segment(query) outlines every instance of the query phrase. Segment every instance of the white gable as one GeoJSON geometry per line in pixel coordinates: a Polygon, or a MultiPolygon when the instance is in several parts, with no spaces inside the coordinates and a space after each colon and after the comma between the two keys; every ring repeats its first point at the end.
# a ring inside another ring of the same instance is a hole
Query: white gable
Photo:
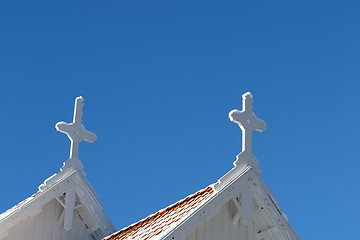
{"type": "Polygon", "coordinates": [[[232,218],[236,209],[233,203],[229,201],[221,208],[215,216],[207,220],[194,230],[190,235],[186,237],[186,240],[213,240],[217,239],[228,240],[236,240],[241,239],[245,240],[250,239],[256,239],[256,223],[251,221],[251,224],[245,225],[243,222],[239,221],[236,225],[232,224],[232,218]]]}
{"type": "Polygon", "coordinates": [[[229,240],[233,239],[252,240],[298,240],[299,238],[289,224],[286,216],[282,211],[276,200],[260,177],[261,170],[258,167],[258,162],[255,156],[252,152],[252,131],[263,131],[266,126],[265,122],[257,118],[252,110],[252,95],[248,92],[243,95],[243,111],[234,110],[229,113],[230,120],[238,124],[243,132],[242,151],[237,157],[234,163],[234,168],[226,174],[213,186],[216,192],[216,194],[201,206],[192,214],[171,230],[164,234],[160,239],[169,240],[181,240],[185,239],[192,240],[210,239],[219,240],[229,240]]]}
{"type": "Polygon", "coordinates": [[[166,240],[180,240],[184,239],[195,240],[205,239],[224,240],[236,239],[249,240],[297,240],[299,239],[288,222],[286,217],[267,188],[250,167],[246,167],[242,172],[225,187],[224,187],[186,219],[171,231],[160,238],[166,240]]]}
{"type": "Polygon", "coordinates": [[[28,239],[41,240],[70,239],[100,239],[114,231],[113,227],[102,211],[102,207],[92,193],[93,191],[75,170],[51,185],[51,187],[41,190],[25,202],[5,213],[0,221],[0,240],[13,240],[28,239]],[[66,226],[66,218],[71,217],[71,226],[66,226]],[[71,199],[73,207],[69,207],[69,201],[66,199],[71,199]],[[73,191],[74,199],[68,198],[73,191]]]}
{"type": "MultiPolygon", "coordinates": [[[[127,234],[133,230],[146,239],[179,240],[230,240],[234,239],[249,240],[298,240],[299,238],[289,224],[286,216],[282,211],[276,200],[260,177],[261,171],[258,167],[258,162],[252,151],[251,135],[253,131],[263,131],[266,127],[265,122],[257,118],[252,111],[252,96],[249,92],[243,95],[243,111],[235,110],[230,112],[229,116],[231,120],[239,125],[243,132],[243,151],[237,156],[233,169],[226,174],[215,184],[141,221],[137,224],[131,226],[106,238],[116,240],[139,239],[136,234],[132,235],[123,234],[125,230],[127,234]]],[[[65,162],[60,172],[47,179],[39,188],[38,192],[8,211],[0,215],[0,240],[65,240],[90,239],[99,240],[114,232],[114,228],[104,214],[95,192],[87,180],[78,156],[79,143],[84,140],[92,142],[96,140],[96,135],[86,130],[81,122],[83,98],[76,99],[73,123],[68,124],[63,122],[57,124],[57,130],[66,133],[71,141],[70,159],[65,162]]]]}
{"type": "Polygon", "coordinates": [[[58,221],[61,215],[64,210],[63,206],[55,199],[51,199],[47,204],[45,204],[42,208],[41,212],[36,215],[32,217],[27,217],[23,219],[13,227],[8,230],[6,236],[1,240],[8,240],[12,239],[21,240],[33,240],[50,239],[57,240],[66,239],[89,240],[93,240],[93,236],[96,239],[101,239],[101,238],[96,231],[88,235],[86,224],[83,220],[82,216],[76,212],[73,219],[73,230],[69,231],[65,231],[61,222],[58,221]]]}
{"type": "Polygon", "coordinates": [[[74,122],[70,124],[61,122],[56,125],[58,130],[67,133],[71,141],[70,159],[65,162],[59,173],[55,174],[49,178],[40,186],[37,193],[0,215],[0,240],[55,240],[60,239],[73,240],[86,239],[99,240],[115,231],[114,228],[103,212],[102,207],[98,200],[97,195],[85,177],[85,173],[82,168],[82,164],[78,158],[79,143],[84,140],[92,142],[96,140],[96,135],[86,130],[81,122],[83,102],[83,97],[76,98],[74,114],[74,122]]]}

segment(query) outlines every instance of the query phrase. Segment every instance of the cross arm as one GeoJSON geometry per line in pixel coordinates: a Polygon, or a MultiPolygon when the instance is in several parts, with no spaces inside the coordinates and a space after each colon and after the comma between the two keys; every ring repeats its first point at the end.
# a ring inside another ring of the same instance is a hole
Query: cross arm
{"type": "Polygon", "coordinates": [[[255,114],[254,116],[256,120],[254,123],[254,126],[255,130],[261,132],[265,130],[266,129],[266,125],[265,121],[264,121],[260,119],[256,118],[255,114]]]}
{"type": "Polygon", "coordinates": [[[74,131],[73,128],[72,124],[69,124],[65,122],[58,122],[55,126],[57,131],[67,134],[70,132],[74,131]]]}
{"type": "Polygon", "coordinates": [[[92,142],[91,143],[95,142],[97,138],[96,134],[93,133],[89,131],[84,128],[83,127],[82,133],[82,135],[81,133],[83,139],[88,142],[92,142]]]}
{"type": "Polygon", "coordinates": [[[245,113],[244,111],[240,111],[240,110],[235,109],[231,111],[230,110],[228,117],[229,115],[230,121],[234,122],[238,124],[242,124],[242,121],[246,120],[245,119],[245,113]]]}

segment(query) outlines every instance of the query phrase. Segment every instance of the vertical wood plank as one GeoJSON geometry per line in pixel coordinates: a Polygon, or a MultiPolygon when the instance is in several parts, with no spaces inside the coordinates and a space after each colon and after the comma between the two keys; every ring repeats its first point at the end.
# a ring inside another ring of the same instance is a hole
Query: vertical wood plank
{"type": "Polygon", "coordinates": [[[26,222],[27,222],[26,219],[22,221],[18,224],[19,238],[19,240],[26,240],[25,234],[26,222]]]}
{"type": "Polygon", "coordinates": [[[57,220],[60,216],[62,211],[63,211],[63,207],[61,205],[58,201],[55,202],[56,206],[56,216],[55,218],[56,224],[54,224],[53,229],[53,236],[52,240],[61,240],[62,238],[62,234],[63,226],[58,224],[57,221],[57,220]]]}
{"type": "Polygon", "coordinates": [[[255,240],[256,235],[255,234],[255,225],[253,221],[252,221],[248,224],[247,228],[248,232],[247,233],[248,239],[246,240],[255,240]]]}
{"type": "Polygon", "coordinates": [[[45,220],[45,225],[43,229],[42,239],[45,240],[52,239],[53,229],[53,225],[56,224],[56,204],[55,199],[54,199],[49,202],[44,210],[45,220]]]}
{"type": "Polygon", "coordinates": [[[84,223],[81,219],[79,214],[75,209],[75,213],[73,214],[76,214],[78,216],[81,221],[80,220],[80,225],[81,226],[77,227],[77,239],[80,240],[85,239],[85,235],[84,237],[85,233],[84,234],[85,230],[85,226],[84,223]]]}
{"type": "Polygon", "coordinates": [[[214,240],[225,240],[223,239],[224,235],[224,231],[223,220],[224,210],[225,209],[221,208],[219,213],[214,219],[214,240]]]}
{"type": "Polygon", "coordinates": [[[61,239],[64,240],[70,240],[70,232],[65,230],[64,227],[61,232],[62,234],[61,239]]]}
{"type": "Polygon", "coordinates": [[[207,220],[205,224],[205,239],[208,240],[214,240],[214,231],[213,233],[214,226],[214,218],[211,218],[207,220]]]}
{"type": "Polygon", "coordinates": [[[11,228],[8,232],[8,238],[11,239],[18,239],[18,232],[16,228],[17,227],[15,227],[11,228]]]}
{"type": "Polygon", "coordinates": [[[230,235],[230,240],[239,240],[240,238],[240,233],[239,228],[240,230],[240,224],[239,226],[240,220],[237,225],[234,225],[232,221],[232,220],[234,216],[237,212],[238,211],[236,207],[230,201],[229,203],[229,221],[230,235]]]}
{"type": "Polygon", "coordinates": [[[43,230],[45,220],[44,219],[44,211],[40,212],[42,213],[36,215],[33,219],[34,219],[34,236],[34,240],[41,240],[42,236],[42,228],[43,230]]]}
{"type": "Polygon", "coordinates": [[[34,233],[35,223],[34,219],[35,219],[34,217],[32,218],[27,219],[25,229],[25,235],[27,240],[33,240],[34,238],[34,233]]]}
{"type": "Polygon", "coordinates": [[[224,211],[223,218],[223,239],[229,240],[230,238],[230,223],[232,226],[232,223],[230,221],[230,215],[229,210],[230,212],[229,206],[229,202],[223,206],[224,211]]]}
{"type": "Polygon", "coordinates": [[[246,240],[247,238],[247,229],[244,223],[240,220],[238,226],[239,226],[238,230],[239,228],[239,234],[240,238],[238,239],[242,240],[246,240]]]}
{"type": "Polygon", "coordinates": [[[196,240],[196,233],[197,235],[196,228],[187,238],[186,236],[186,240],[196,240]]]}
{"type": "Polygon", "coordinates": [[[205,240],[205,223],[204,223],[200,225],[197,230],[197,240],[205,240]]]}

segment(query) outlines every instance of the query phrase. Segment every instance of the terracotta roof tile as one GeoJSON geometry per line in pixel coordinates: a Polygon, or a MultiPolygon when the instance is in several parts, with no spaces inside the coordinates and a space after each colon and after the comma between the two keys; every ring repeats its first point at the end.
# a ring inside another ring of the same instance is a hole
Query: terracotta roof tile
{"type": "Polygon", "coordinates": [[[151,215],[146,218],[123,229],[103,239],[106,240],[147,240],[160,234],[165,231],[169,229],[171,225],[182,222],[180,221],[188,216],[206,201],[210,196],[214,194],[214,189],[210,186],[206,188],[201,190],[196,193],[189,196],[161,210],[156,213],[151,215]]]}

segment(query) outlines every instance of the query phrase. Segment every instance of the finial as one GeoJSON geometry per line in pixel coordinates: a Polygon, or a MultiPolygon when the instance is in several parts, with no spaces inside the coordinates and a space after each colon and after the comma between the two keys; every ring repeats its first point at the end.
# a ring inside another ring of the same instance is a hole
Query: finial
{"type": "Polygon", "coordinates": [[[80,142],[84,141],[93,142],[96,140],[96,135],[91,132],[86,130],[82,123],[82,114],[83,104],[84,100],[82,96],[76,98],[75,102],[73,122],[72,123],[58,122],[56,125],[56,130],[66,134],[69,138],[71,142],[70,155],[69,160],[65,162],[65,164],[62,169],[66,166],[78,170],[82,170],[82,165],[78,157],[79,151],[79,146],[80,142]]]}
{"type": "Polygon", "coordinates": [[[252,107],[253,98],[250,92],[248,92],[242,95],[243,103],[242,101],[243,107],[242,111],[237,110],[233,110],[229,113],[229,117],[231,121],[237,123],[243,132],[242,137],[242,153],[252,153],[252,132],[257,131],[262,132],[266,127],[266,123],[262,120],[257,118],[252,110],[253,106],[252,107]]]}
{"type": "Polygon", "coordinates": [[[266,129],[266,125],[264,121],[256,117],[252,110],[253,106],[252,107],[253,98],[250,92],[248,92],[242,95],[243,103],[242,101],[243,110],[233,110],[229,113],[229,117],[231,121],[238,124],[242,131],[242,152],[236,156],[236,161],[233,163],[235,167],[222,177],[218,181],[214,186],[214,190],[218,191],[228,184],[228,183],[241,174],[246,170],[251,168],[258,175],[262,172],[258,166],[258,162],[255,156],[252,152],[252,132],[257,131],[261,132],[266,129]]]}

